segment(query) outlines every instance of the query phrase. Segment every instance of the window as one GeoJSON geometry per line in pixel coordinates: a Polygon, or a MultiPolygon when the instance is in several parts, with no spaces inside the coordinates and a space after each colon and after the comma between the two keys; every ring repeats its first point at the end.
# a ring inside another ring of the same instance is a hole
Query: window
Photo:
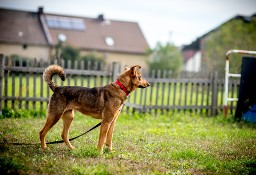
{"type": "Polygon", "coordinates": [[[82,19],[74,18],[63,17],[51,16],[46,16],[46,21],[49,28],[63,29],[72,30],[76,30],[81,31],[85,30],[86,27],[84,21],[82,19]]]}

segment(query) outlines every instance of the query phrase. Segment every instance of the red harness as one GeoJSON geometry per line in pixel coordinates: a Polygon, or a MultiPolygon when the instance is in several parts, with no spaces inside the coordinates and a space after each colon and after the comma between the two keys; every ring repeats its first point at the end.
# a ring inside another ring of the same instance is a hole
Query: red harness
{"type": "Polygon", "coordinates": [[[116,80],[116,84],[125,92],[128,97],[129,95],[129,93],[126,87],[118,80],[116,80]]]}

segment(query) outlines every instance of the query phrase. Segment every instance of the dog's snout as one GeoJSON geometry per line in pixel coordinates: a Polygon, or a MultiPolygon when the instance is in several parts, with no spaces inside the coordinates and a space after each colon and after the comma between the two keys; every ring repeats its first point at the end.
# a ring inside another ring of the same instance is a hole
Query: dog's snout
{"type": "Polygon", "coordinates": [[[147,83],[147,87],[150,86],[150,83],[147,83]]]}

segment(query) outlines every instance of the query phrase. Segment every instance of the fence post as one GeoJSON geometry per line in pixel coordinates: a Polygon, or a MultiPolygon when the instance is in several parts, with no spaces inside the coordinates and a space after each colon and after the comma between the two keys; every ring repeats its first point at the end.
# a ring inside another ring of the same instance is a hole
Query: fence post
{"type": "Polygon", "coordinates": [[[2,95],[3,83],[2,79],[3,81],[4,67],[4,55],[2,54],[0,54],[0,115],[2,115],[2,95]]]}
{"type": "Polygon", "coordinates": [[[112,71],[112,82],[115,82],[119,73],[119,63],[117,62],[113,62],[113,63],[112,67],[113,65],[112,71]]]}
{"type": "Polygon", "coordinates": [[[211,116],[215,116],[217,113],[217,107],[218,91],[218,85],[217,87],[218,83],[218,73],[219,72],[215,71],[212,76],[212,105],[211,116]]]}

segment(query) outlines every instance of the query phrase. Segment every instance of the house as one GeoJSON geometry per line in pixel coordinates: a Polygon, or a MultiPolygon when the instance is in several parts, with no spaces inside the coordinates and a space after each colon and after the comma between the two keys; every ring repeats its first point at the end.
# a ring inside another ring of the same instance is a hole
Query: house
{"type": "Polygon", "coordinates": [[[191,72],[196,73],[200,71],[201,67],[201,52],[199,46],[199,40],[196,40],[189,45],[183,46],[182,51],[183,58],[184,62],[183,70],[187,72],[191,72]]]}
{"type": "Polygon", "coordinates": [[[9,56],[14,55],[19,55],[24,57],[35,58],[41,58],[47,60],[50,56],[50,47],[51,47],[48,43],[43,30],[42,26],[38,17],[38,13],[18,11],[14,10],[0,9],[0,30],[1,28],[0,37],[0,52],[4,54],[9,56]]]}
{"type": "MultiPolygon", "coordinates": [[[[246,16],[238,15],[225,22],[212,30],[201,36],[191,43],[191,44],[183,46],[182,51],[183,56],[185,65],[184,68],[185,71],[194,72],[209,72],[217,70],[219,73],[223,74],[224,70],[225,60],[225,55],[228,50],[233,49],[251,50],[255,50],[256,46],[255,39],[256,41],[256,32],[255,34],[256,26],[256,14],[250,16],[246,16]]],[[[239,59],[234,67],[239,67],[239,59]]],[[[233,63],[238,59],[233,59],[233,63]]]]}
{"type": "Polygon", "coordinates": [[[107,63],[110,63],[114,61],[120,62],[122,66],[138,64],[145,68],[148,67],[147,63],[148,57],[145,53],[149,46],[137,22],[133,22],[121,21],[105,19],[103,15],[100,15],[95,18],[91,18],[74,16],[44,13],[43,9],[41,6],[37,12],[22,11],[6,9],[0,9],[0,26],[1,30],[0,37],[0,52],[6,55],[18,55],[30,58],[37,58],[46,60],[52,57],[56,51],[56,46],[59,44],[70,45],[81,50],[81,55],[85,55],[89,53],[93,53],[104,58],[107,63]]]}

